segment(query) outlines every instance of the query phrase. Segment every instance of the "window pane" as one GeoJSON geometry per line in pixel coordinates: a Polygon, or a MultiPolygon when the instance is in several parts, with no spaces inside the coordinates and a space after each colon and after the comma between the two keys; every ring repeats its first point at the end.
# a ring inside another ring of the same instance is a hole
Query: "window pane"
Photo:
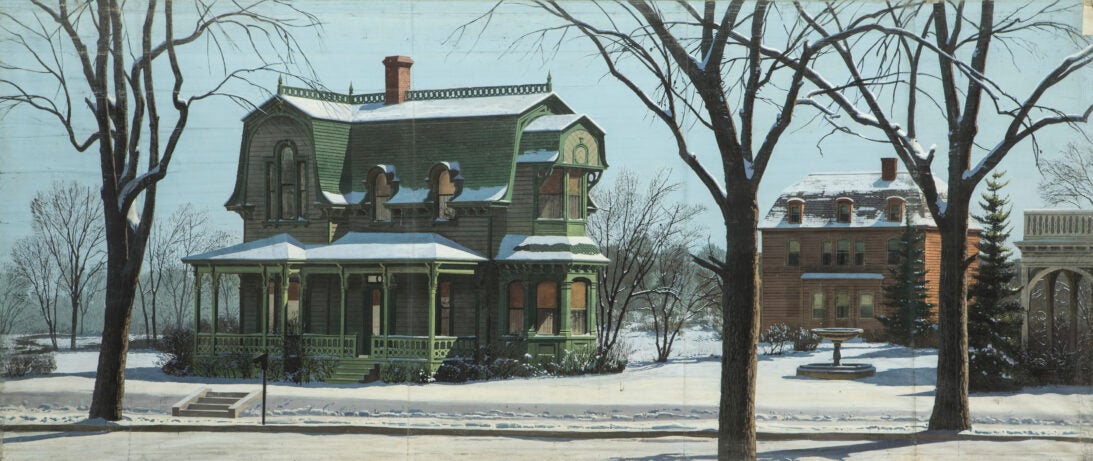
{"type": "Polygon", "coordinates": [[[299,162],[297,165],[297,195],[296,200],[299,205],[299,209],[298,216],[305,216],[305,208],[307,203],[306,184],[306,166],[304,162],[299,162]]]}
{"type": "Polygon", "coordinates": [[[821,259],[821,263],[824,265],[831,265],[832,257],[832,243],[829,241],[822,242],[821,259]]]}
{"type": "Polygon", "coordinates": [[[838,203],[837,208],[837,221],[841,223],[849,223],[851,220],[851,211],[852,207],[851,203],[844,201],[838,203]]]}
{"type": "Polygon", "coordinates": [[[587,331],[587,321],[588,283],[584,281],[574,281],[571,286],[570,315],[570,329],[575,334],[585,334],[587,331]]]}
{"type": "Polygon", "coordinates": [[[437,175],[435,182],[433,185],[435,194],[436,218],[441,219],[448,219],[451,217],[448,204],[455,192],[455,187],[451,180],[450,171],[446,170],[441,170],[437,175]]]}
{"type": "Polygon", "coordinates": [[[509,285],[508,333],[518,333],[524,330],[524,321],[525,291],[522,283],[518,282],[514,282],[509,285]]]}
{"type": "Polygon", "coordinates": [[[297,179],[296,164],[293,149],[288,146],[284,146],[281,151],[280,173],[281,187],[280,195],[281,197],[281,219],[292,219],[296,218],[298,214],[296,206],[296,202],[297,188],[296,183],[297,179]]]}
{"type": "Polygon", "coordinates": [[[549,281],[539,282],[536,289],[537,332],[541,334],[557,334],[558,330],[557,311],[558,305],[557,284],[549,281]]]}
{"type": "Polygon", "coordinates": [[[280,204],[277,199],[279,195],[279,183],[276,176],[276,167],[274,163],[269,163],[267,166],[267,191],[266,214],[267,219],[276,219],[279,215],[279,211],[276,207],[280,204]]]}
{"type": "Polygon", "coordinates": [[[550,175],[539,187],[538,192],[539,218],[556,219],[561,219],[563,210],[562,197],[562,171],[559,170],[550,175]]]}
{"type": "Polygon", "coordinates": [[[388,182],[385,174],[380,173],[375,175],[375,177],[372,181],[372,191],[373,219],[380,221],[389,221],[391,216],[390,211],[386,204],[390,198],[391,194],[391,188],[388,182]]]}
{"type": "Polygon", "coordinates": [[[849,240],[843,239],[837,241],[837,265],[847,265],[849,262],[849,240]]]}
{"type": "Polygon", "coordinates": [[[824,297],[822,292],[817,292],[812,294],[812,319],[823,319],[825,315],[824,297]]]}
{"type": "Polygon", "coordinates": [[[900,244],[899,240],[895,239],[890,239],[887,243],[887,264],[898,264],[900,261],[900,244]]]}
{"type": "Polygon", "coordinates": [[[855,241],[855,265],[864,265],[865,249],[865,242],[861,240],[855,241]]]}
{"type": "Polygon", "coordinates": [[[889,204],[888,209],[888,220],[894,222],[898,222],[902,221],[902,207],[903,209],[902,202],[894,201],[889,204]]]}
{"type": "Polygon", "coordinates": [[[870,292],[864,292],[859,295],[859,318],[872,318],[874,315],[874,303],[873,294],[870,292]]]}
{"type": "Polygon", "coordinates": [[[838,292],[836,296],[836,317],[842,319],[848,318],[849,309],[850,301],[850,297],[849,293],[844,291],[845,292],[838,292]]]}
{"type": "Polygon", "coordinates": [[[794,203],[789,205],[788,210],[789,211],[788,222],[791,224],[800,224],[802,220],[803,205],[799,203],[794,203]]]}
{"type": "Polygon", "coordinates": [[[799,241],[795,240],[790,240],[788,244],[788,254],[787,265],[792,266],[800,266],[800,245],[799,241]]]}

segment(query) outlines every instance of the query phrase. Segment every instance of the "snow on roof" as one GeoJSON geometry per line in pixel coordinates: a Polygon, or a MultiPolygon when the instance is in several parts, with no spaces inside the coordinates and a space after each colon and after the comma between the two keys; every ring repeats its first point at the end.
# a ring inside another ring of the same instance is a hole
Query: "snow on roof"
{"type": "MultiPolygon", "coordinates": [[[[892,197],[904,199],[904,211],[910,216],[912,224],[918,226],[935,226],[934,222],[924,202],[923,194],[908,173],[899,172],[893,181],[883,181],[879,172],[866,172],[811,173],[801,180],[784,189],[768,213],[759,223],[760,229],[829,228],[900,227],[905,221],[889,221],[886,216],[887,200],[892,197]],[[849,198],[854,204],[850,223],[837,223],[835,201],[840,198],[849,198]],[[800,224],[789,224],[786,218],[786,206],[791,201],[801,201],[805,202],[800,224]]],[[[935,183],[940,194],[945,197],[947,188],[945,183],[935,178],[935,183]]]]}
{"type": "Polygon", "coordinates": [[[541,132],[560,131],[567,128],[583,116],[580,114],[565,114],[561,115],[546,115],[535,119],[524,128],[524,132],[541,132]]]}
{"type": "Polygon", "coordinates": [[[606,263],[610,260],[601,254],[596,243],[589,237],[543,236],[533,236],[514,234],[509,234],[503,238],[496,257],[496,261],[553,261],[599,263],[606,263]]]}
{"type": "Polygon", "coordinates": [[[329,245],[304,245],[288,234],[280,234],[264,239],[234,245],[210,252],[183,258],[184,262],[246,261],[251,262],[296,261],[455,261],[481,262],[486,258],[447,238],[434,233],[373,233],[351,232],[329,245]]]}
{"type": "Polygon", "coordinates": [[[507,190],[507,186],[490,186],[492,187],[470,188],[463,188],[459,195],[452,199],[452,203],[477,202],[483,202],[500,200],[505,194],[507,190]]]}
{"type": "Polygon", "coordinates": [[[325,101],[294,96],[282,95],[278,96],[309,116],[320,119],[349,122],[363,122],[462,117],[481,117],[519,114],[545,99],[554,95],[553,93],[539,93],[539,94],[460,98],[413,101],[389,105],[381,103],[364,104],[360,105],[325,101]]]}
{"type": "Polygon", "coordinates": [[[364,192],[355,191],[343,194],[336,193],[325,191],[321,191],[324,197],[330,204],[338,205],[359,204],[364,197],[364,192]]]}
{"type": "Polygon", "coordinates": [[[802,280],[836,279],[865,280],[883,280],[883,274],[875,273],[804,273],[800,276],[802,280]]]}
{"type": "Polygon", "coordinates": [[[556,151],[541,149],[524,152],[517,157],[517,163],[552,163],[557,161],[559,153],[556,151]]]}
{"type": "Polygon", "coordinates": [[[428,188],[415,189],[410,187],[400,186],[397,193],[387,202],[388,205],[397,204],[423,203],[428,198],[429,192],[428,188]]]}
{"type": "Polygon", "coordinates": [[[283,233],[263,239],[238,244],[204,253],[189,256],[182,258],[183,262],[247,261],[301,261],[306,259],[306,252],[309,246],[301,243],[292,236],[283,233]]]}
{"type": "Polygon", "coordinates": [[[351,232],[328,245],[315,246],[307,251],[307,261],[401,261],[405,260],[438,261],[469,261],[473,262],[486,261],[486,258],[447,238],[435,233],[387,233],[351,232]]]}

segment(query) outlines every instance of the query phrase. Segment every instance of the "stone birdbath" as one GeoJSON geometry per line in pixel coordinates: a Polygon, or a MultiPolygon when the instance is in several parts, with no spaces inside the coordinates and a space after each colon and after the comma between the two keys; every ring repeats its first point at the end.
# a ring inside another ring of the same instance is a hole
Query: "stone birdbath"
{"type": "Polygon", "coordinates": [[[841,346],[842,342],[855,338],[863,333],[863,329],[855,328],[817,328],[810,330],[822,339],[830,340],[834,345],[833,361],[829,363],[817,363],[802,365],[797,368],[797,376],[805,376],[823,379],[856,379],[875,375],[876,370],[872,365],[857,363],[841,363],[841,346]]]}

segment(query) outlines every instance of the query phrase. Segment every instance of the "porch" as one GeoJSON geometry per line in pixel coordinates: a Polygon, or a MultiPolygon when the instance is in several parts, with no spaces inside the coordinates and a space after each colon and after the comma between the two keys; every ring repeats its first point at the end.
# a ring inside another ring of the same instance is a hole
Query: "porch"
{"type": "MultiPolygon", "coordinates": [[[[475,347],[475,336],[432,336],[432,348],[429,347],[430,336],[390,335],[369,338],[371,355],[357,355],[357,338],[352,336],[326,335],[305,333],[295,336],[300,342],[300,348],[311,355],[329,357],[351,357],[368,358],[381,361],[386,359],[442,361],[447,358],[472,355],[475,347]]],[[[284,350],[286,339],[294,336],[250,334],[198,333],[195,339],[195,350],[198,355],[223,355],[230,354],[257,355],[268,352],[284,350]]]]}

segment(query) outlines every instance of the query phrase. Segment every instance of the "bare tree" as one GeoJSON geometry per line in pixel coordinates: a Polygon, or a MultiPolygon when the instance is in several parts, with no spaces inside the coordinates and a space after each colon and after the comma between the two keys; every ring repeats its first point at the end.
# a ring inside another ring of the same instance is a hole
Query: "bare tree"
{"type": "Polygon", "coordinates": [[[84,335],[86,330],[88,314],[94,310],[99,313],[103,304],[101,297],[105,290],[106,284],[106,278],[105,271],[100,270],[88,280],[87,284],[81,295],[79,318],[79,334],[84,335]]]}
{"type": "Polygon", "coordinates": [[[610,263],[600,270],[596,320],[598,349],[603,356],[615,348],[629,313],[644,302],[645,284],[655,268],[658,257],[689,232],[686,225],[696,211],[694,206],[668,204],[670,194],[679,189],[679,183],[669,183],[669,171],[659,171],[648,183],[644,192],[640,191],[640,180],[633,172],[623,171],[616,177],[612,189],[599,188],[593,191],[593,200],[600,209],[589,217],[588,233],[599,244],[601,252],[610,259],[610,263]]]}
{"type": "MultiPolygon", "coordinates": [[[[6,267],[0,277],[0,337],[17,332],[22,327],[26,320],[27,306],[30,302],[27,281],[18,276],[12,267],[6,267]]],[[[0,349],[4,348],[1,338],[0,340],[0,349]]]]}
{"type": "Polygon", "coordinates": [[[28,288],[46,327],[54,351],[59,350],[57,335],[59,319],[57,310],[58,306],[59,290],[57,269],[50,260],[48,247],[39,235],[33,235],[16,241],[11,252],[12,269],[18,283],[28,288]]]}
{"type": "Polygon", "coordinates": [[[227,92],[228,83],[260,70],[283,69],[303,56],[293,35],[294,28],[316,26],[319,20],[286,2],[259,0],[214,3],[194,2],[178,17],[195,18],[177,34],[173,0],[147,0],[140,5],[112,0],[46,3],[40,0],[32,0],[27,7],[0,11],[0,30],[30,60],[0,62],[5,72],[0,78],[0,105],[33,109],[55,121],[74,149],[81,152],[97,147],[100,162],[102,211],[107,241],[107,285],[102,343],[89,417],[119,420],[122,416],[125,360],[136,288],[154,216],[157,184],[166,176],[194,104],[215,96],[225,96],[238,103],[248,104],[243,97],[227,92]],[[212,72],[224,77],[206,90],[185,95],[184,73],[177,49],[193,44],[201,55],[211,54],[212,72]],[[253,61],[255,66],[228,70],[229,58],[232,63],[253,61]],[[139,11],[143,5],[143,17],[127,17],[123,11],[139,11]]]}
{"type": "Polygon", "coordinates": [[[1043,178],[1039,185],[1041,199],[1049,205],[1067,205],[1079,208],[1093,208],[1093,147],[1088,144],[1081,146],[1071,142],[1060,154],[1057,158],[1046,159],[1042,158],[1040,162],[1040,168],[1043,178]]]}
{"type": "MultiPolygon", "coordinates": [[[[975,188],[1008,154],[1025,141],[1030,141],[1035,154],[1040,151],[1035,137],[1044,127],[1085,122],[1093,111],[1088,95],[1067,98],[1077,111],[1047,104],[1053,89],[1093,61],[1093,49],[1071,26],[1052,21],[1050,16],[1066,9],[1058,3],[1008,4],[1005,12],[996,13],[993,0],[967,6],[963,1],[907,5],[869,23],[853,24],[835,30],[821,20],[841,12],[836,4],[823,4],[816,15],[806,10],[816,5],[795,3],[800,14],[824,40],[835,42],[833,60],[843,66],[846,83],[837,84],[827,68],[827,79],[806,71],[806,77],[820,88],[802,98],[800,103],[815,105],[827,114],[846,113],[854,126],[881,133],[877,139],[830,118],[836,129],[889,144],[922,191],[941,236],[941,257],[938,318],[940,340],[936,397],[929,425],[931,430],[966,430],[971,426],[968,401],[967,268],[975,257],[968,254],[968,219],[975,188]],[[1039,32],[1074,38],[1074,49],[1062,50],[1061,62],[1047,70],[1026,96],[1013,95],[996,77],[1007,72],[1029,73],[1029,68],[1018,66],[1014,48],[1007,39],[1027,47],[1027,34],[1039,32]],[[994,45],[1009,53],[1015,68],[991,67],[1004,60],[987,60],[994,45]],[[934,170],[936,147],[923,148],[930,136],[946,147],[944,167],[934,170]],[[926,118],[944,120],[943,129],[931,134],[926,118]],[[946,175],[947,193],[943,193],[935,179],[938,173],[946,175]],[[990,127],[986,136],[980,136],[980,125],[990,127]],[[830,98],[826,105],[817,101],[820,96],[830,98]],[[973,167],[973,154],[981,158],[973,167]]],[[[778,50],[763,50],[764,54],[778,59],[778,50]]],[[[798,67],[798,62],[782,60],[789,66],[798,67]]]]}
{"type": "MultiPolygon", "coordinates": [[[[560,21],[522,36],[537,50],[558,50],[574,34],[587,39],[611,76],[628,89],[671,134],[675,147],[673,154],[684,162],[713,199],[725,225],[725,261],[706,257],[698,262],[723,280],[721,307],[724,318],[718,448],[719,458],[755,459],[755,392],[759,322],[758,189],[775,149],[792,122],[798,98],[813,59],[823,55],[835,40],[818,38],[792,7],[764,0],[751,3],[740,0],[726,2],[706,1],[700,9],[685,1],[657,3],[644,0],[581,2],[560,2],[552,0],[528,0],[520,3],[546,12],[560,21]],[[713,155],[693,152],[691,145],[700,135],[712,140],[718,151],[713,155]]],[[[818,20],[821,24],[850,25],[869,20],[893,6],[870,6],[840,15],[826,14],[818,20]]],[[[496,5],[476,22],[487,25],[497,9],[496,5]]]]}
{"type": "Polygon", "coordinates": [[[655,269],[646,282],[647,287],[644,296],[648,303],[648,310],[653,323],[657,353],[655,360],[659,362],[667,362],[677,338],[683,328],[720,303],[720,288],[713,277],[706,276],[709,272],[699,267],[693,260],[688,244],[693,242],[677,242],[655,257],[655,269]]]}
{"type": "Polygon", "coordinates": [[[59,288],[68,299],[70,306],[70,349],[75,349],[82,301],[89,284],[99,273],[105,265],[102,246],[105,236],[102,224],[102,205],[92,189],[74,182],[55,182],[49,190],[39,192],[30,204],[34,231],[44,244],[50,261],[57,266],[59,288]]]}

